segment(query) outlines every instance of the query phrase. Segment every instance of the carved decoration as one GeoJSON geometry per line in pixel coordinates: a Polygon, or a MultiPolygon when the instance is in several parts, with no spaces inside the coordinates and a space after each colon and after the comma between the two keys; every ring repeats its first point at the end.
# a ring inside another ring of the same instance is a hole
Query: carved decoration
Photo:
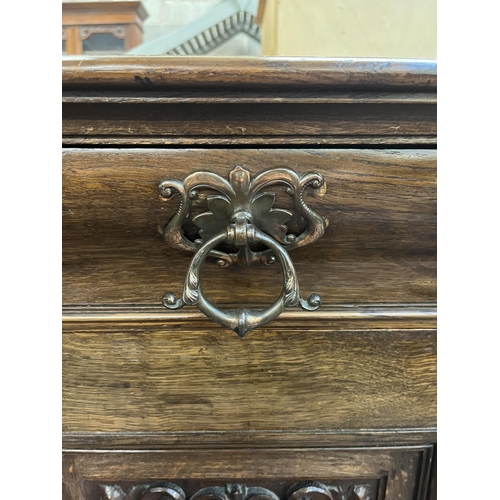
{"type": "Polygon", "coordinates": [[[355,485],[351,483],[347,488],[343,488],[339,486],[332,486],[331,491],[336,493],[338,492],[340,496],[340,500],[371,500],[370,493],[371,489],[369,485],[355,485]]]}
{"type": "Polygon", "coordinates": [[[133,486],[124,492],[120,485],[111,486],[107,485],[101,485],[101,489],[103,496],[103,500],[185,500],[186,498],[184,491],[178,486],[172,483],[164,481],[160,481],[149,484],[139,485],[133,486]]]}
{"type": "Polygon", "coordinates": [[[370,500],[370,485],[355,485],[352,483],[345,487],[339,485],[327,486],[322,483],[315,481],[303,481],[295,484],[289,488],[286,496],[288,500],[370,500]]]}
{"type": "MultiPolygon", "coordinates": [[[[283,500],[371,500],[370,493],[370,486],[366,484],[358,485],[351,484],[346,488],[336,485],[328,486],[316,481],[304,481],[291,486],[283,500]]],[[[135,485],[124,491],[120,485],[101,485],[102,500],[186,500],[186,495],[180,487],[170,482],[160,481],[149,484],[135,485]]],[[[248,487],[243,484],[227,484],[223,486],[213,486],[201,489],[192,495],[188,500],[280,500],[276,494],[264,487],[248,487]]]]}
{"type": "Polygon", "coordinates": [[[126,33],[126,27],[121,25],[113,25],[105,26],[102,25],[98,26],[87,26],[79,28],[79,36],[81,40],[85,40],[91,35],[95,33],[108,33],[112,34],[116,37],[121,39],[125,39],[126,33]]]}
{"type": "Polygon", "coordinates": [[[322,483],[315,481],[304,481],[295,484],[290,487],[287,493],[287,500],[335,500],[332,495],[328,487],[322,483]]]}
{"type": "Polygon", "coordinates": [[[236,484],[227,484],[223,487],[218,486],[205,488],[195,493],[189,500],[273,500],[279,500],[279,498],[272,492],[264,488],[258,487],[247,487],[246,485],[236,484]]]}

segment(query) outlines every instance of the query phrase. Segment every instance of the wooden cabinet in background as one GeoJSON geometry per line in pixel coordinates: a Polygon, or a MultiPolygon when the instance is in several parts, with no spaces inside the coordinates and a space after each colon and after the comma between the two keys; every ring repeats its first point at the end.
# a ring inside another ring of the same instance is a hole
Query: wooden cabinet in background
{"type": "Polygon", "coordinates": [[[140,2],[118,1],[110,2],[71,2],[62,4],[62,53],[69,55],[121,54],[126,52],[142,42],[142,22],[149,16],[140,2]]]}

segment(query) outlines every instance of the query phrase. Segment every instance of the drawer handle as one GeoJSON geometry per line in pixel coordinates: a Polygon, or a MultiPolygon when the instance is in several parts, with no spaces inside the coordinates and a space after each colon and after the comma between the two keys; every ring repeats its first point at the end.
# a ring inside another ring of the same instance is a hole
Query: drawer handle
{"type": "Polygon", "coordinates": [[[309,186],[319,190],[324,184],[322,176],[316,173],[308,173],[300,176],[291,169],[279,168],[267,171],[253,178],[248,170],[237,166],[229,175],[229,181],[217,174],[209,172],[196,172],[187,176],[183,182],[165,178],[159,185],[160,196],[168,199],[176,192],[181,200],[178,211],[163,231],[164,240],[174,248],[196,252],[187,271],[182,297],[178,298],[173,292],[167,292],[163,298],[163,304],[169,309],[178,309],[188,305],[196,305],[206,316],[243,337],[252,330],[266,324],[280,315],[286,307],[300,306],[304,310],[312,311],[318,309],[322,303],[318,294],[310,294],[306,301],[300,296],[297,274],[287,251],[315,242],[325,233],[326,221],[307,206],[304,200],[304,189],[309,186]],[[242,308],[225,312],[218,309],[206,299],[201,287],[201,269],[208,256],[216,257],[218,266],[223,267],[236,263],[247,267],[256,262],[271,264],[279,260],[283,270],[283,287],[281,295],[272,306],[264,310],[250,310],[242,308]],[[285,186],[287,194],[292,197],[297,212],[306,221],[306,227],[300,235],[288,234],[286,224],[294,214],[290,211],[273,207],[277,193],[262,190],[272,185],[285,186]],[[192,201],[200,197],[198,190],[204,188],[220,193],[206,196],[209,211],[195,216],[191,213],[192,201]],[[199,229],[200,238],[192,242],[185,236],[182,226],[189,216],[199,229]],[[215,248],[223,242],[235,248],[236,252],[225,252],[215,248]],[[256,243],[265,244],[266,250],[255,250],[250,246],[256,243]]]}

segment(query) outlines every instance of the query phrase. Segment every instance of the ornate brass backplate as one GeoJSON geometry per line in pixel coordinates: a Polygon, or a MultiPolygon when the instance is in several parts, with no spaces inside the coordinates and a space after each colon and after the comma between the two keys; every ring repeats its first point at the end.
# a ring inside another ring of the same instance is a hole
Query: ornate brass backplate
{"type": "Polygon", "coordinates": [[[322,176],[314,172],[300,175],[288,168],[278,168],[266,171],[253,178],[248,170],[238,166],[229,173],[229,180],[211,172],[194,172],[181,181],[164,178],[159,185],[160,196],[168,199],[176,192],[180,198],[179,209],[163,231],[163,237],[170,246],[195,253],[188,270],[182,297],[178,299],[173,292],[166,293],[163,299],[164,306],[175,310],[186,305],[195,305],[209,317],[220,324],[233,330],[242,337],[252,330],[273,320],[287,307],[299,305],[306,310],[316,310],[321,303],[319,295],[311,294],[306,301],[300,295],[296,273],[288,251],[314,242],[324,234],[326,223],[324,219],[307,206],[304,200],[304,191],[308,186],[318,190],[324,183],[322,176]],[[283,268],[283,291],[277,301],[267,310],[250,310],[243,308],[226,312],[216,309],[205,297],[201,288],[201,268],[208,255],[217,258],[217,266],[224,267],[237,263],[247,267],[256,262],[271,264],[279,260],[283,268]],[[289,234],[286,224],[293,216],[293,212],[275,207],[276,193],[264,190],[272,186],[284,186],[288,195],[292,197],[296,211],[304,219],[306,227],[300,235],[289,234]],[[195,216],[191,213],[193,200],[197,199],[201,188],[219,193],[206,196],[209,211],[195,216]],[[190,217],[199,229],[200,238],[192,241],[185,236],[182,224],[190,217]],[[223,242],[236,248],[236,252],[227,252],[215,248],[223,242]],[[250,248],[256,243],[265,245],[266,249],[258,250],[250,248]]]}

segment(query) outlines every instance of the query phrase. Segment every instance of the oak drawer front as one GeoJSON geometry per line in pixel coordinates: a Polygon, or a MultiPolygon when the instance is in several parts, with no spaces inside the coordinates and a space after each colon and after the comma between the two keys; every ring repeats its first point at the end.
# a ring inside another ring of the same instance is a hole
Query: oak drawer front
{"type": "MultiPolygon", "coordinates": [[[[202,435],[219,443],[233,434],[240,440],[257,440],[256,432],[264,432],[263,440],[270,439],[274,432],[302,432],[306,443],[313,441],[312,431],[343,433],[356,429],[379,431],[389,429],[400,430],[431,429],[436,427],[436,332],[432,329],[339,329],[325,321],[316,326],[268,325],[243,339],[211,322],[129,322],[65,324],[63,332],[63,430],[76,447],[78,434],[92,446],[93,433],[126,437],[131,434],[146,443],[145,433],[152,439],[169,439],[175,444],[184,435],[202,435]]],[[[321,435],[316,440],[319,446],[327,437],[321,435]]],[[[405,440],[395,434],[393,442],[405,440]]],[[[274,443],[279,444],[279,437],[273,436],[274,443]]]]}
{"type": "Polygon", "coordinates": [[[259,495],[259,500],[280,500],[313,498],[319,500],[360,500],[407,499],[424,500],[427,491],[430,466],[432,458],[432,446],[377,448],[298,449],[282,450],[262,449],[206,450],[103,452],[66,452],[63,459],[64,500],[136,500],[210,498],[217,500],[245,500],[259,495]]]}
{"type": "MultiPolygon", "coordinates": [[[[167,201],[159,197],[157,185],[165,177],[180,179],[197,170],[209,170],[225,176],[236,166],[241,165],[255,174],[274,167],[289,167],[300,173],[315,171],[324,175],[327,190],[306,194],[308,205],[330,221],[325,235],[312,245],[290,252],[305,295],[311,292],[320,293],[325,306],[358,303],[434,303],[436,298],[436,191],[435,187],[436,152],[432,150],[234,149],[66,149],[63,156],[63,298],[64,304],[160,304],[165,291],[180,291],[192,254],[169,248],[159,233],[178,209],[179,201],[175,195],[167,201]]],[[[223,270],[217,269],[210,258],[204,268],[204,288],[210,299],[220,304],[270,304],[281,291],[280,266],[252,266],[249,270],[236,265],[223,270]]],[[[278,191],[278,201],[286,203],[286,196],[278,191]]],[[[300,219],[291,221],[291,227],[300,227],[300,219]]],[[[194,238],[196,233],[191,228],[189,235],[194,238]]]]}

